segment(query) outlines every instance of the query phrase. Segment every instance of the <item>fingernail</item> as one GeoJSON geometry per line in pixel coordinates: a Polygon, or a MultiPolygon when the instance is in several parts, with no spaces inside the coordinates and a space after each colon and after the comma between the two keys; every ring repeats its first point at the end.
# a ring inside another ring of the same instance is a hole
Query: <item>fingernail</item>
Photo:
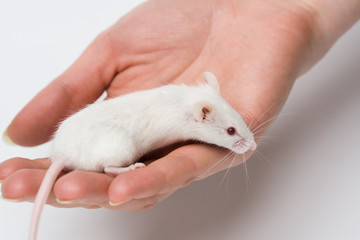
{"type": "Polygon", "coordinates": [[[8,134],[8,129],[6,129],[5,132],[4,132],[2,137],[4,142],[9,145],[12,146],[17,146],[10,138],[8,134]]]}
{"type": "Polygon", "coordinates": [[[60,204],[70,204],[74,202],[74,200],[61,200],[57,198],[56,197],[56,202],[58,202],[60,204]]]}
{"type": "Polygon", "coordinates": [[[130,200],[126,200],[118,202],[109,201],[109,205],[112,206],[118,206],[124,204],[124,203],[129,201],[130,200]]]}
{"type": "Polygon", "coordinates": [[[22,200],[19,198],[15,199],[5,198],[4,196],[0,195],[1,199],[12,202],[19,202],[22,200]]]}

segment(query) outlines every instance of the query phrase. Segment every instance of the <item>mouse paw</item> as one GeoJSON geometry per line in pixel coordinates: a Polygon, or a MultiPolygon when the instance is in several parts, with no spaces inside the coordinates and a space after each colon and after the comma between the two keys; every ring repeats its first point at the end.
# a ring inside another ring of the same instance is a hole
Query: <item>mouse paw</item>
{"type": "Polygon", "coordinates": [[[143,163],[138,162],[138,163],[133,164],[126,168],[129,168],[129,170],[135,170],[135,169],[144,167],[147,166],[143,163]]]}
{"type": "Polygon", "coordinates": [[[134,170],[138,168],[141,168],[147,166],[143,163],[136,163],[127,167],[123,167],[109,166],[105,167],[104,170],[105,173],[111,176],[115,176],[128,171],[134,170]]]}

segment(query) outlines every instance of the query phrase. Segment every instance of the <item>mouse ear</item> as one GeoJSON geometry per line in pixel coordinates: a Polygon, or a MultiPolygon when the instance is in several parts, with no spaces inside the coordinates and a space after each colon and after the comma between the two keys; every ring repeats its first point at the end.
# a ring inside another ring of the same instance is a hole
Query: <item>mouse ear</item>
{"type": "Polygon", "coordinates": [[[210,117],[213,111],[213,108],[211,104],[205,101],[200,101],[194,104],[192,111],[195,121],[200,122],[202,122],[210,117]]]}
{"type": "Polygon", "coordinates": [[[204,72],[203,74],[203,78],[206,83],[214,90],[219,93],[220,93],[220,90],[217,78],[216,77],[212,72],[204,72]]]}

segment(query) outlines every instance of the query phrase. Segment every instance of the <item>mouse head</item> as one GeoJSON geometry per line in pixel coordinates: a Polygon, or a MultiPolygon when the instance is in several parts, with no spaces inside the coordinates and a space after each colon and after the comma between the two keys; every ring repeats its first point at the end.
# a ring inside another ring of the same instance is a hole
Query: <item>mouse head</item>
{"type": "Polygon", "coordinates": [[[254,150],[256,146],[253,135],[239,114],[220,96],[220,92],[218,82],[214,74],[210,73],[204,73],[204,79],[210,88],[210,92],[211,96],[204,97],[204,100],[200,100],[195,103],[192,108],[193,118],[199,127],[198,137],[202,141],[224,147],[238,154],[242,154],[250,150],[254,150]]]}

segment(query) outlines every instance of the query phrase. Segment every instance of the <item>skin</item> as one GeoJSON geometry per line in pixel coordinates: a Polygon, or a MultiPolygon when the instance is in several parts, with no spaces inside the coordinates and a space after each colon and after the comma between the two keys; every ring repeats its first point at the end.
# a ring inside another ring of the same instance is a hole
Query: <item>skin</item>
{"type": "MultiPolygon", "coordinates": [[[[48,141],[55,130],[58,122],[81,107],[94,101],[106,90],[109,98],[133,91],[156,87],[168,83],[178,83],[196,84],[203,71],[213,71],[219,80],[222,95],[244,118],[249,127],[254,131],[258,140],[278,114],[286,100],[296,78],[313,66],[331,46],[360,16],[360,2],[350,0],[342,2],[316,0],[312,1],[271,1],[255,0],[251,1],[179,0],[154,0],[141,5],[98,36],[74,64],[39,93],[14,119],[7,130],[8,137],[18,145],[34,146],[48,141]]],[[[196,180],[200,180],[219,171],[241,163],[251,155],[237,157],[235,161],[231,158],[220,161],[227,152],[223,149],[197,144],[192,144],[177,148],[143,168],[113,177],[100,173],[77,171],[62,174],[55,184],[48,203],[55,206],[68,207],[104,208],[130,210],[143,210],[153,206],[177,190],[196,180]],[[110,205],[110,201],[118,206],[110,205]]],[[[19,201],[33,201],[49,163],[49,159],[34,159],[12,158],[0,164],[0,178],[2,182],[2,197],[19,201]]]]}

